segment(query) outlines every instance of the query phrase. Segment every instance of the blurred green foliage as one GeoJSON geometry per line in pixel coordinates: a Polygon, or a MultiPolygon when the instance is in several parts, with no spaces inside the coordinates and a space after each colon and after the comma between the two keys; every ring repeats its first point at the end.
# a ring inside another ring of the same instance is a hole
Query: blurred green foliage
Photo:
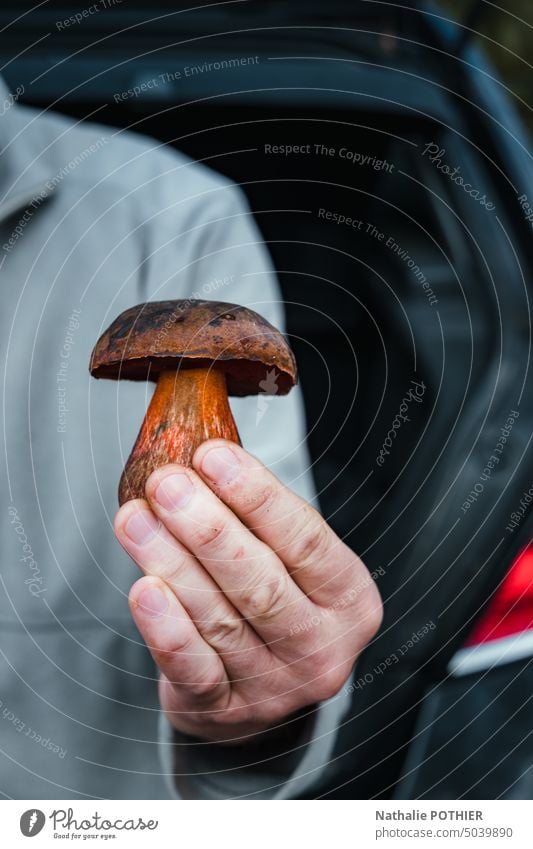
{"type": "MultiPolygon", "coordinates": [[[[476,27],[478,33],[476,39],[486,52],[497,69],[530,130],[533,131],[533,106],[532,102],[533,72],[533,0],[501,0],[497,3],[484,0],[481,4],[481,16],[476,27]]],[[[454,20],[465,21],[472,0],[440,0],[440,8],[452,12],[454,20]]]]}

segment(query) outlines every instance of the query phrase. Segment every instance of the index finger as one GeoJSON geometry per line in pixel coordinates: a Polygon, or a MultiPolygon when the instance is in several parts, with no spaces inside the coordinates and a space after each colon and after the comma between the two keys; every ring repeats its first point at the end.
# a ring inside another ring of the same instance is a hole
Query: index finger
{"type": "Polygon", "coordinates": [[[370,574],[360,559],[338,537],[314,508],[286,487],[258,460],[236,444],[221,440],[209,440],[198,448],[193,459],[193,465],[209,486],[231,509],[254,534],[276,552],[297,584],[317,604],[329,607],[346,594],[362,591],[373,584],[370,574]]]}

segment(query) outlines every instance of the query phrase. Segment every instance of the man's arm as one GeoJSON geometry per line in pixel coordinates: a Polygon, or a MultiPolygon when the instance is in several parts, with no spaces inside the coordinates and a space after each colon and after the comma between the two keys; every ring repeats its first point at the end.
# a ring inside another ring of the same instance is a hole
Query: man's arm
{"type": "MultiPolygon", "coordinates": [[[[161,701],[169,721],[176,730],[171,745],[164,743],[166,770],[175,774],[180,795],[198,798],[258,794],[264,797],[297,795],[308,790],[325,769],[347,700],[342,689],[358,653],[375,630],[380,616],[379,596],[363,565],[309,505],[313,492],[304,434],[301,398],[296,391],[286,398],[270,398],[265,409],[246,399],[232,403],[243,441],[256,457],[229,446],[242,464],[240,482],[215,479],[205,472],[200,448],[195,472],[177,469],[193,488],[193,497],[176,509],[162,508],[156,493],[173,469],[158,470],[149,482],[146,502],[131,502],[118,513],[116,525],[118,538],[147,575],[133,587],[130,599],[133,615],[162,672],[161,701]],[[127,533],[135,526],[146,541],[139,545],[127,533]],[[156,591],[165,610],[157,617],[156,591]],[[277,473],[275,478],[258,460],[277,473]]],[[[279,290],[263,244],[249,212],[231,188],[226,190],[223,204],[215,192],[205,224],[194,225],[195,249],[188,257],[180,237],[181,280],[191,281],[188,289],[169,275],[175,294],[232,301],[252,306],[280,327],[283,317],[279,290]]],[[[158,288],[155,298],[172,296],[158,288]]]]}
{"type": "Polygon", "coordinates": [[[130,591],[131,612],[161,672],[160,702],[170,722],[183,735],[230,746],[255,745],[259,736],[305,707],[334,698],[347,681],[356,658],[378,628],[382,610],[377,589],[361,561],[331,530],[317,511],[280,483],[270,471],[240,447],[218,439],[205,442],[194,454],[194,470],[171,465],[155,470],[146,484],[146,499],[127,502],[117,514],[115,526],[117,537],[145,574],[130,591]]]}

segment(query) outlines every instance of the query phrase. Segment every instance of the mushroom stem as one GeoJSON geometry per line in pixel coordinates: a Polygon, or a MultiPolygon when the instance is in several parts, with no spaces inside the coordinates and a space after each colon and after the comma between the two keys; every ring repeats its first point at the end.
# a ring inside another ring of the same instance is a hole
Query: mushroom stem
{"type": "Polygon", "coordinates": [[[132,499],[145,497],[145,484],[152,470],[169,463],[191,466],[194,453],[200,444],[209,438],[223,438],[240,444],[239,434],[229,405],[225,373],[214,368],[180,369],[176,371],[164,371],[160,373],[156,387],[135,444],[123,471],[119,486],[119,501],[120,505],[132,499]]]}

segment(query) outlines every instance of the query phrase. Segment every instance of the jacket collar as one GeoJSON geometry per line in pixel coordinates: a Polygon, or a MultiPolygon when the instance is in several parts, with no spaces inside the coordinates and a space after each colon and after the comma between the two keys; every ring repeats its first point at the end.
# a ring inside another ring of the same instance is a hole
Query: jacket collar
{"type": "Polygon", "coordinates": [[[55,174],[51,162],[47,160],[44,144],[40,144],[38,131],[39,121],[38,112],[19,106],[12,96],[3,78],[0,75],[0,221],[25,208],[35,199],[50,195],[59,185],[58,181],[51,182],[55,174]]]}

